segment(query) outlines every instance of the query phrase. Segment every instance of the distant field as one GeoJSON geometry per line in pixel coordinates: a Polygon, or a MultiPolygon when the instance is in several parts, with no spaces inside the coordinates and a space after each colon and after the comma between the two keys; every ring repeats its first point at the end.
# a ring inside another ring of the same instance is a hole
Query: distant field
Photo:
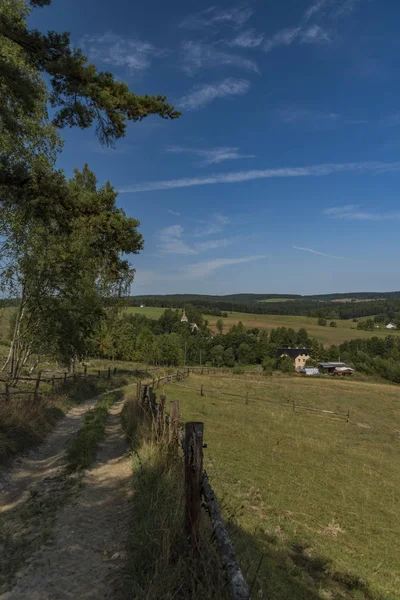
{"type": "MultiPolygon", "coordinates": [[[[297,330],[303,327],[307,330],[310,335],[326,345],[335,344],[339,344],[349,339],[356,338],[369,338],[374,336],[385,337],[390,334],[389,330],[383,329],[376,329],[373,331],[367,331],[357,330],[357,324],[350,320],[345,320],[335,319],[338,327],[334,328],[330,327],[328,322],[328,326],[318,326],[316,318],[312,318],[300,316],[274,315],[252,314],[235,312],[229,314],[228,318],[223,319],[225,327],[225,332],[234,324],[241,320],[247,328],[257,327],[262,328],[291,327],[297,330]]],[[[216,332],[216,317],[206,316],[212,329],[216,332]]],[[[400,332],[393,332],[393,335],[398,335],[400,332]]]]}
{"type": "Polygon", "coordinates": [[[289,302],[295,300],[292,298],[272,298],[268,299],[261,300],[258,302],[265,303],[272,303],[285,302],[289,302]]]}
{"type": "MultiPolygon", "coordinates": [[[[350,320],[335,320],[337,324],[337,328],[330,328],[328,320],[328,326],[318,326],[316,318],[312,318],[300,316],[276,315],[233,312],[228,314],[228,318],[223,318],[225,334],[233,324],[237,324],[241,320],[246,327],[251,328],[257,327],[270,329],[283,326],[287,327],[291,327],[297,330],[303,327],[307,330],[310,335],[326,345],[339,344],[349,339],[356,338],[385,337],[388,335],[400,335],[397,331],[390,331],[386,329],[376,329],[373,331],[367,331],[357,330],[357,324],[350,320]]],[[[142,309],[135,307],[129,307],[126,312],[143,314],[150,318],[157,318],[163,313],[165,309],[156,307],[146,307],[142,309]]],[[[219,317],[204,315],[209,322],[209,326],[216,332],[216,322],[219,317]]]]}
{"type": "Polygon", "coordinates": [[[253,581],[262,555],[263,559],[252,597],[274,600],[346,600],[396,600],[400,587],[399,505],[398,486],[400,479],[399,442],[400,422],[400,387],[388,385],[326,378],[316,379],[296,377],[247,377],[191,375],[189,379],[168,387],[169,398],[179,401],[183,421],[201,421],[205,423],[205,466],[218,496],[222,501],[226,516],[234,515],[232,530],[237,552],[249,582],[253,581]],[[350,410],[350,422],[322,414],[290,409],[290,402],[294,397],[297,402],[313,407],[341,411],[350,410]],[[288,402],[288,408],[250,399],[248,407],[243,399],[221,395],[219,391],[255,396],[288,402]],[[217,391],[201,397],[198,391],[187,390],[184,386],[201,387],[217,391]]]}

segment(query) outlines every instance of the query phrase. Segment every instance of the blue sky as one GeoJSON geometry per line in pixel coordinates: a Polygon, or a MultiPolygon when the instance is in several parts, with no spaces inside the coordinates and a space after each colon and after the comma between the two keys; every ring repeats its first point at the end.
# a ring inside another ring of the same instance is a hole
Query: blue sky
{"type": "Polygon", "coordinates": [[[118,201],[128,214],[139,219],[145,240],[145,251],[131,259],[138,272],[131,293],[318,293],[399,289],[398,270],[400,210],[399,202],[400,164],[400,39],[398,35],[400,4],[397,0],[310,0],[256,1],[247,3],[165,2],[154,0],[136,4],[125,0],[53,0],[52,7],[35,10],[30,21],[40,29],[70,30],[74,45],[80,45],[97,66],[127,81],[135,93],[163,93],[183,114],[179,120],[167,122],[155,117],[129,126],[127,137],[118,142],[115,150],[101,148],[92,131],[64,131],[65,147],[58,164],[68,173],[87,162],[102,182],[108,179],[121,192],[118,201]]]}

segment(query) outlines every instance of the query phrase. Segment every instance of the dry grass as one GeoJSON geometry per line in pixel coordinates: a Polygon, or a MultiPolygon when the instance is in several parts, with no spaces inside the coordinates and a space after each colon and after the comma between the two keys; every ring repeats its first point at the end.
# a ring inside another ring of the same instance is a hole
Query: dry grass
{"type": "Polygon", "coordinates": [[[285,377],[235,377],[217,376],[193,376],[181,383],[218,391],[204,397],[175,383],[167,391],[169,401],[178,398],[183,421],[193,420],[205,422],[206,466],[217,494],[233,512],[240,512],[232,532],[241,563],[248,581],[254,578],[261,555],[264,556],[253,595],[257,598],[303,600],[327,598],[363,600],[396,599],[400,588],[399,510],[398,484],[400,480],[399,442],[400,416],[400,387],[390,385],[344,380],[285,377]],[[217,390],[269,398],[285,402],[295,397],[297,402],[318,408],[351,412],[350,422],[311,412],[293,411],[288,401],[288,408],[251,400],[246,407],[244,399],[224,396],[217,390]]]}
{"type": "Polygon", "coordinates": [[[166,442],[155,443],[152,434],[152,423],[132,397],[126,404],[123,416],[126,433],[132,444],[133,489],[132,524],[128,548],[128,566],[125,578],[127,597],[139,600],[186,600],[190,598],[201,600],[208,600],[212,598],[223,600],[230,598],[220,565],[220,560],[210,542],[211,534],[205,514],[202,526],[201,540],[197,551],[193,552],[183,531],[184,492],[183,487],[183,456],[178,448],[168,448],[166,442]]]}

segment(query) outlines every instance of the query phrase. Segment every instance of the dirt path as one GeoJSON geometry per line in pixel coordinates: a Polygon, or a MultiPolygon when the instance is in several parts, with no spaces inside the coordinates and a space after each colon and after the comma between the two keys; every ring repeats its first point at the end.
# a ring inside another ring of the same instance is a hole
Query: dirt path
{"type": "Polygon", "coordinates": [[[18,574],[13,588],[0,596],[0,600],[68,600],[73,598],[94,599],[106,599],[120,597],[121,585],[120,571],[124,561],[124,552],[127,535],[131,493],[129,483],[131,472],[125,437],[121,429],[120,416],[123,404],[122,400],[113,405],[108,418],[105,440],[99,450],[96,462],[92,469],[85,473],[80,491],[76,496],[63,506],[57,517],[51,537],[46,545],[41,547],[18,574]]]}
{"type": "Polygon", "coordinates": [[[70,410],[67,414],[58,424],[42,445],[30,451],[28,455],[15,460],[11,469],[0,469],[0,517],[5,513],[19,506],[30,498],[36,486],[45,480],[57,477],[65,465],[65,451],[67,442],[80,427],[83,421],[86,411],[93,407],[101,397],[110,392],[106,392],[89,400],[70,410]]]}

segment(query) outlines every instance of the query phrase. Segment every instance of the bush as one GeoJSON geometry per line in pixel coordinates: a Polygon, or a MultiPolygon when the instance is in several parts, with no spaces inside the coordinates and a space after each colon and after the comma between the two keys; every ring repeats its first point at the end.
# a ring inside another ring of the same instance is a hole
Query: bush
{"type": "Polygon", "coordinates": [[[318,325],[321,326],[327,326],[327,320],[325,318],[321,317],[318,320],[318,325]]]}
{"type": "Polygon", "coordinates": [[[262,364],[263,371],[266,376],[271,376],[273,373],[274,367],[275,369],[276,362],[274,359],[270,358],[265,358],[262,364]]]}
{"type": "Polygon", "coordinates": [[[291,358],[287,356],[282,356],[277,362],[277,369],[285,373],[292,373],[294,370],[294,364],[291,358]]]}
{"type": "Polygon", "coordinates": [[[233,373],[239,375],[244,374],[244,369],[239,366],[235,366],[233,369],[233,373]]]}
{"type": "Polygon", "coordinates": [[[335,321],[331,321],[330,323],[330,327],[337,327],[337,323],[335,321]]]}

